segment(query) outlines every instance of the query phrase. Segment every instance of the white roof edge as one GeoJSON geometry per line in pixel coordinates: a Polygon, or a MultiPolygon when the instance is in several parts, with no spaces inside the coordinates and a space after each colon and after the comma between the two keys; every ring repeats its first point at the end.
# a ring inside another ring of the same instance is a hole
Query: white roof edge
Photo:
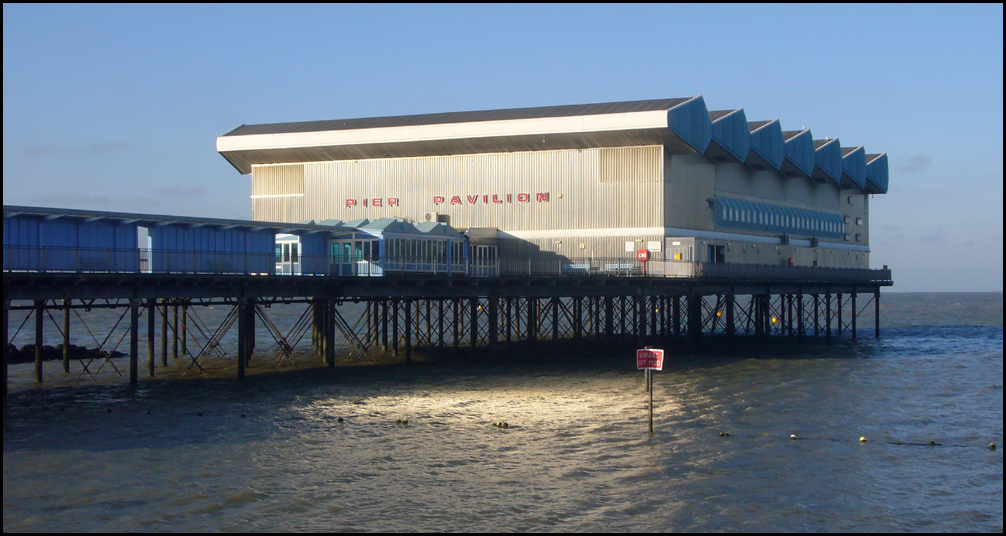
{"type": "Polygon", "coordinates": [[[217,138],[217,152],[359,145],[373,143],[393,143],[507,136],[540,135],[668,128],[668,110],[575,116],[422,125],[340,130],[235,136],[221,136],[217,138]]]}

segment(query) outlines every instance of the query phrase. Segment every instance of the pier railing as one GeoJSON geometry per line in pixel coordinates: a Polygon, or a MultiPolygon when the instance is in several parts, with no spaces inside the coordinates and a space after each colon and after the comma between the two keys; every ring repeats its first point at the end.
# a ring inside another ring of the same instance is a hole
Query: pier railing
{"type": "Polygon", "coordinates": [[[654,277],[720,280],[837,281],[890,282],[892,272],[888,269],[836,268],[653,260],[642,262],[633,257],[619,258],[500,258],[494,259],[448,258],[434,256],[365,258],[300,255],[295,263],[280,263],[274,253],[240,253],[169,250],[53,247],[3,246],[3,272],[244,275],[350,276],[378,277],[394,273],[423,273],[462,277],[528,276],[535,277],[654,277]]]}

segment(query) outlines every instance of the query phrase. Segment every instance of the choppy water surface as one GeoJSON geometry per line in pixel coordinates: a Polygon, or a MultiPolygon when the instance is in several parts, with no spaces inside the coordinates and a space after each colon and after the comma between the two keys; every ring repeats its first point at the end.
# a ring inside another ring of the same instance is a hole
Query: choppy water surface
{"type": "MultiPolygon", "coordinates": [[[[120,385],[14,390],[8,401],[3,432],[3,531],[391,530],[506,531],[941,531],[1003,531],[1003,310],[1001,294],[885,294],[883,301],[884,336],[830,346],[778,347],[749,354],[671,357],[655,381],[655,434],[647,434],[647,396],[631,355],[584,360],[573,354],[542,364],[423,365],[326,371],[220,380],[143,382],[135,393],[120,385]],[[507,421],[507,430],[492,426],[494,421],[507,421]]],[[[31,364],[11,367],[14,385],[31,374],[31,364]]]]}

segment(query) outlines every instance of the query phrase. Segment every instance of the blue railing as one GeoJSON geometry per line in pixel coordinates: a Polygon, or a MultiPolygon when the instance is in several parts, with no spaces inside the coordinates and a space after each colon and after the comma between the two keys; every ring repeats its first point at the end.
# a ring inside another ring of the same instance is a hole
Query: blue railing
{"type": "Polygon", "coordinates": [[[650,260],[644,263],[634,258],[509,258],[485,259],[425,257],[384,257],[377,259],[300,255],[295,262],[279,262],[274,253],[238,253],[167,250],[43,247],[3,246],[3,272],[255,275],[352,276],[377,277],[395,273],[425,273],[449,276],[492,277],[503,276],[562,277],[654,277],[717,280],[829,281],[883,283],[891,282],[890,269],[836,268],[650,260]]]}

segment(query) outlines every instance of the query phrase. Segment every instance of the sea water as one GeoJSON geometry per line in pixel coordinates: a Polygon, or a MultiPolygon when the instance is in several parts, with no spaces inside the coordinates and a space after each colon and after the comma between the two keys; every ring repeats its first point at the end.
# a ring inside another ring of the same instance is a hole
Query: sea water
{"type": "MultiPolygon", "coordinates": [[[[137,389],[112,381],[33,385],[33,364],[10,366],[11,392],[5,405],[3,439],[3,531],[984,531],[1003,531],[1003,460],[1001,451],[1003,424],[1003,294],[885,294],[882,298],[882,337],[873,339],[872,322],[860,323],[860,339],[801,345],[787,344],[669,355],[654,382],[654,433],[648,434],[648,396],[632,355],[589,355],[570,350],[549,359],[439,361],[406,365],[313,369],[253,376],[239,382],[231,377],[142,381],[137,389]]],[[[47,378],[60,374],[57,363],[47,363],[47,378]]]]}

